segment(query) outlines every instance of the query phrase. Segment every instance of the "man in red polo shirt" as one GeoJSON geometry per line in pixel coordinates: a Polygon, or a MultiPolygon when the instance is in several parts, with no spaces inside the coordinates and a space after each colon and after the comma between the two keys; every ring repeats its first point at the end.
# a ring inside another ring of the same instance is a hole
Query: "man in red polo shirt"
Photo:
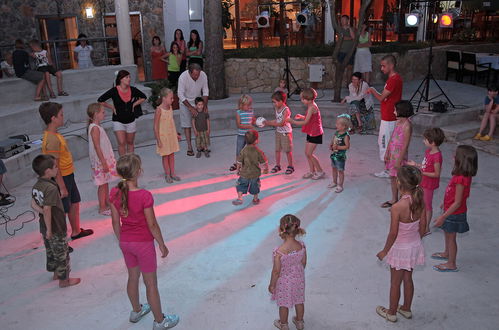
{"type": "MultiPolygon", "coordinates": [[[[388,75],[388,79],[381,93],[377,92],[375,88],[371,87],[367,92],[370,93],[381,103],[381,120],[378,139],[379,152],[379,156],[382,162],[383,161],[388,144],[396,123],[395,108],[395,104],[401,100],[402,94],[403,82],[401,76],[395,71],[396,63],[396,58],[392,55],[385,55],[381,61],[381,69],[382,73],[388,75]]],[[[378,177],[390,177],[386,171],[382,171],[374,175],[378,177]]]]}

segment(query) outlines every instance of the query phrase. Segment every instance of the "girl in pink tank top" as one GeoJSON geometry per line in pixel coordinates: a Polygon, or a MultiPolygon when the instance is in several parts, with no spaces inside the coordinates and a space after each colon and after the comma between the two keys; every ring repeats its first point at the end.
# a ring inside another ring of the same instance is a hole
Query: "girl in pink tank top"
{"type": "Polygon", "coordinates": [[[316,180],[324,178],[325,174],[320,164],[318,158],[313,154],[318,144],[322,144],[323,132],[320,110],[315,102],[318,93],[312,88],[305,88],[300,95],[302,103],[307,106],[306,115],[297,114],[294,119],[288,118],[287,121],[298,126],[302,126],[302,132],[307,134],[305,149],[305,153],[309,166],[310,171],[303,175],[303,179],[311,179],[316,180]]]}

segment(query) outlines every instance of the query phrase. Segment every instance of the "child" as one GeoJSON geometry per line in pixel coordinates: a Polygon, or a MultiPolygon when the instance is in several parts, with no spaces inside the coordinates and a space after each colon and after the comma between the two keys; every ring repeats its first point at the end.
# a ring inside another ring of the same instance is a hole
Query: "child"
{"type": "Polygon", "coordinates": [[[210,124],[209,115],[204,109],[204,99],[201,97],[197,97],[195,100],[195,104],[197,112],[197,116],[192,118],[192,125],[196,139],[196,145],[197,151],[196,158],[200,158],[203,151],[206,157],[210,157],[210,137],[209,139],[210,131],[210,124]]]}
{"type": "Polygon", "coordinates": [[[412,318],[411,306],[414,293],[414,287],[412,279],[412,271],[416,265],[424,265],[424,248],[421,240],[426,230],[426,221],[423,192],[419,185],[421,181],[421,172],[414,166],[402,166],[397,173],[397,182],[402,196],[400,200],[395,203],[391,209],[391,219],[390,230],[383,250],[378,253],[377,257],[382,260],[386,257],[386,262],[390,267],[391,280],[389,309],[377,305],[376,312],[387,320],[393,322],[397,321],[397,312],[407,319],[412,318]],[[404,304],[399,307],[400,286],[403,282],[404,292],[404,304]]]}
{"type": "Polygon", "coordinates": [[[173,41],[170,48],[170,52],[165,55],[168,59],[168,79],[172,87],[173,86],[177,86],[179,78],[181,71],[180,67],[182,62],[182,55],[180,51],[179,45],[174,41],[173,41]]]}
{"type": "Polygon", "coordinates": [[[242,205],[242,195],[248,192],[253,195],[253,204],[256,205],[260,203],[258,196],[260,192],[260,178],[261,172],[260,165],[264,164],[264,174],[268,174],[268,165],[266,156],[256,145],[258,142],[259,135],[257,131],[253,130],[249,130],[245,135],[245,141],[246,145],[238,156],[237,163],[237,169],[239,177],[236,184],[236,189],[239,197],[231,203],[234,205],[242,205]]]}
{"type": "Polygon", "coordinates": [[[310,171],[303,175],[303,179],[310,179],[317,180],[323,178],[325,174],[320,165],[318,158],[313,154],[318,144],[322,144],[323,132],[320,111],[315,101],[318,93],[312,88],[305,88],[300,95],[302,103],[307,106],[306,115],[297,114],[294,120],[290,118],[287,120],[292,124],[302,126],[302,132],[306,133],[307,135],[306,139],[305,152],[309,165],[310,171]]]}
{"type": "Polygon", "coordinates": [[[51,56],[46,50],[42,49],[39,41],[35,39],[30,41],[30,46],[33,51],[32,57],[34,57],[36,62],[37,70],[44,73],[45,77],[46,84],[49,90],[50,94],[50,98],[56,98],[56,97],[52,88],[50,77],[50,74],[56,76],[57,80],[58,96],[68,96],[69,94],[64,91],[63,88],[62,75],[61,71],[56,70],[52,64],[51,56]]]}
{"type": "Polygon", "coordinates": [[[287,97],[288,91],[288,90],[286,86],[286,80],[284,79],[280,79],[279,82],[279,86],[275,88],[274,92],[281,92],[285,94],[287,97]]]}
{"type": "Polygon", "coordinates": [[[245,139],[245,133],[254,128],[255,119],[252,107],[252,100],[251,96],[245,94],[240,97],[239,102],[239,108],[236,112],[236,124],[238,129],[238,133],[236,143],[236,162],[230,167],[229,171],[235,171],[237,168],[237,159],[241,151],[246,144],[245,139]]]}
{"type": "Polygon", "coordinates": [[[463,233],[469,231],[469,226],[467,220],[467,208],[466,201],[470,194],[470,190],[473,176],[477,175],[478,160],[477,151],[471,146],[465,145],[461,145],[456,148],[454,169],[452,171],[452,177],[446,189],[443,204],[443,214],[436,218],[434,221],[435,226],[442,228],[445,234],[445,252],[434,253],[431,257],[438,260],[446,260],[446,262],[433,267],[435,271],[444,272],[454,272],[458,271],[456,264],[457,250],[456,233],[463,233]]]}
{"type": "Polygon", "coordinates": [[[423,141],[426,147],[425,155],[422,164],[417,164],[413,161],[409,161],[408,165],[419,167],[423,174],[421,186],[423,188],[426,213],[426,231],[425,236],[431,234],[430,228],[430,224],[432,217],[432,203],[434,192],[439,186],[440,177],[442,166],[442,155],[440,151],[439,146],[444,142],[445,138],[444,132],[439,128],[429,128],[424,131],[423,135],[424,139],[423,141]]]}
{"type": "Polygon", "coordinates": [[[274,321],[274,326],[283,330],[289,330],[288,321],[289,308],[295,307],[296,315],[292,320],[298,330],[304,329],[304,299],[305,283],[304,270],[306,266],[307,258],[305,245],[303,242],[296,240],[296,236],[305,235],[305,230],[300,227],[300,221],[295,215],[287,214],[280,218],[279,235],[285,242],[273,251],[273,266],[270,283],[268,289],[272,296],[272,300],[276,300],[279,307],[279,319],[274,321]]]}
{"type": "Polygon", "coordinates": [[[167,88],[163,88],[160,92],[158,97],[160,102],[155,111],[154,122],[154,132],[157,143],[157,147],[156,151],[162,158],[162,162],[165,173],[165,179],[167,183],[173,183],[173,181],[180,181],[179,177],[175,175],[175,166],[174,153],[179,151],[179,136],[178,136],[173,118],[173,111],[172,107],[173,99],[173,91],[167,88]]]}
{"type": "MultiPolygon", "coordinates": [[[[6,190],[6,193],[0,193],[0,207],[6,206],[14,203],[14,201],[13,196],[11,196],[6,190]]],[[[3,176],[7,171],[7,170],[4,163],[2,159],[0,159],[0,187],[3,186],[3,176]]]]}
{"type": "Polygon", "coordinates": [[[62,288],[76,285],[81,282],[81,278],[69,278],[70,269],[65,214],[60,195],[59,188],[53,179],[58,173],[57,161],[52,155],[39,155],[32,161],[32,167],[34,171],[39,177],[32,189],[32,206],[39,214],[40,233],[42,234],[46,251],[46,270],[54,273],[53,280],[59,280],[59,287],[62,288]]]}
{"type": "Polygon", "coordinates": [[[286,99],[287,97],[285,93],[281,91],[277,91],[272,94],[272,102],[274,107],[276,120],[266,121],[264,125],[273,126],[276,128],[275,139],[275,152],[276,164],[270,173],[275,173],[281,170],[280,159],[281,161],[281,150],[285,152],[288,160],[288,166],[284,174],[291,174],[294,172],[292,151],[293,147],[293,142],[292,129],[291,125],[287,120],[291,115],[289,108],[286,104],[286,99]]]}
{"type": "Polygon", "coordinates": [[[156,219],[153,207],[154,201],[152,195],[148,190],[138,188],[138,177],[142,172],[140,156],[133,154],[125,154],[118,159],[117,166],[117,172],[122,179],[111,191],[110,195],[113,229],[121,248],[128,271],[128,277],[127,292],[133,309],[130,313],[129,321],[135,323],[152,310],[154,317],[153,330],[173,328],[179,321],[179,317],[175,315],[163,315],[157,284],[156,265],[156,255],[154,239],[158,244],[163,259],[170,253],[164,242],[161,231],[156,219]],[[146,287],[148,304],[141,305],[139,301],[139,281],[141,273],[146,287]]]}
{"type": "Polygon", "coordinates": [[[98,103],[92,103],[87,108],[88,121],[89,151],[89,155],[92,171],[92,175],[94,183],[98,188],[99,213],[106,216],[111,216],[109,205],[109,183],[117,179],[116,167],[116,163],[112,146],[105,130],[100,125],[105,117],[105,111],[103,106],[98,103]]]}
{"type": "Polygon", "coordinates": [[[392,196],[391,200],[382,204],[381,207],[385,208],[389,208],[398,201],[398,188],[396,178],[398,169],[407,162],[409,145],[412,133],[412,125],[409,118],[414,114],[412,104],[408,101],[403,100],[396,103],[395,108],[395,113],[397,120],[395,127],[391,135],[385,155],[384,159],[386,168],[390,175],[392,196]]]}
{"type": "Polygon", "coordinates": [[[346,114],[338,116],[336,123],[336,127],[337,131],[334,135],[330,145],[331,154],[333,181],[328,186],[328,188],[336,188],[335,192],[340,194],[343,190],[344,176],[344,172],[346,160],[346,155],[347,151],[350,147],[350,138],[348,130],[351,126],[350,116],[346,114]]]}
{"type": "Polygon", "coordinates": [[[42,119],[47,126],[42,139],[42,154],[48,154],[54,156],[56,160],[58,171],[55,179],[60,190],[64,210],[68,217],[71,227],[71,239],[75,240],[93,234],[93,229],[84,229],[80,227],[80,203],[81,199],[74,175],[74,166],[72,156],[66,141],[62,135],[56,131],[64,125],[64,115],[62,105],[58,103],[50,102],[43,102],[39,108],[39,112],[42,119]]]}
{"type": "Polygon", "coordinates": [[[6,77],[7,78],[13,77],[15,76],[15,72],[13,64],[13,59],[12,54],[11,52],[7,52],[5,55],[5,60],[0,63],[0,68],[4,75],[5,73],[6,77]]]}
{"type": "Polygon", "coordinates": [[[498,86],[489,86],[488,89],[487,95],[484,100],[485,110],[481,123],[479,131],[473,138],[474,139],[484,141],[489,141],[493,139],[493,135],[496,127],[496,116],[499,112],[499,105],[498,86]],[[486,127],[489,121],[489,130],[488,134],[483,136],[482,134],[486,127]]]}
{"type": "Polygon", "coordinates": [[[84,38],[88,37],[84,34],[79,34],[77,39],[82,39],[77,41],[75,49],[74,48],[75,59],[78,63],[79,69],[85,69],[93,67],[92,58],[92,54],[93,48],[84,38]]]}

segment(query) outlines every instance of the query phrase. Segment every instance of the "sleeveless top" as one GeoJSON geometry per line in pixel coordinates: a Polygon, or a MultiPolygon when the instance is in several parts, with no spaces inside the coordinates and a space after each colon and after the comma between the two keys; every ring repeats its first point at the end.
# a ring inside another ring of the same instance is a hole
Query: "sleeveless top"
{"type": "MultiPolygon", "coordinates": [[[[239,115],[240,119],[240,123],[243,125],[251,125],[252,123],[253,117],[254,115],[253,110],[247,111],[241,110],[237,110],[237,114],[239,115]]],[[[238,128],[238,135],[242,135],[244,136],[248,130],[249,129],[238,128]]]]}
{"type": "Polygon", "coordinates": [[[359,43],[365,43],[369,42],[370,38],[369,33],[368,31],[365,35],[365,36],[364,38],[361,34],[359,37],[359,43]]]}
{"type": "MultiPolygon", "coordinates": [[[[190,55],[189,58],[202,58],[202,55],[190,55]]],[[[198,47],[192,46],[190,48],[189,46],[189,51],[195,51],[199,48],[198,47]]]]}
{"type": "Polygon", "coordinates": [[[168,58],[168,71],[175,72],[179,72],[180,70],[180,65],[177,60],[177,57],[172,53],[171,52],[168,58]]]}
{"type": "MultiPolygon", "coordinates": [[[[334,136],[334,141],[333,143],[339,146],[345,146],[345,140],[346,136],[350,136],[349,135],[348,131],[342,134],[340,134],[337,130],[334,136]]],[[[346,156],[347,150],[335,150],[337,151],[333,151],[330,157],[330,158],[338,161],[342,161],[346,160],[346,156]]]]}
{"type": "MultiPolygon", "coordinates": [[[[317,107],[317,112],[312,114],[310,119],[309,122],[302,127],[302,132],[312,137],[319,136],[323,134],[323,131],[321,117],[319,109],[317,107]]],[[[309,110],[307,108],[307,114],[309,110]]]]}

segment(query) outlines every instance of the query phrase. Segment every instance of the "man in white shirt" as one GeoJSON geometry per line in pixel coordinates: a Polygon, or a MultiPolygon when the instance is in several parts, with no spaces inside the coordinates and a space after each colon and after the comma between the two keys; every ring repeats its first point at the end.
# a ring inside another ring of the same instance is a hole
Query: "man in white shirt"
{"type": "Polygon", "coordinates": [[[194,64],[189,65],[189,69],[180,75],[178,83],[178,94],[180,106],[180,116],[181,126],[184,130],[185,135],[188,147],[187,156],[194,156],[191,140],[191,128],[192,116],[197,116],[197,112],[194,101],[196,97],[202,96],[204,103],[204,111],[208,112],[207,106],[209,93],[207,76],[198,64],[192,63],[194,64]]]}

